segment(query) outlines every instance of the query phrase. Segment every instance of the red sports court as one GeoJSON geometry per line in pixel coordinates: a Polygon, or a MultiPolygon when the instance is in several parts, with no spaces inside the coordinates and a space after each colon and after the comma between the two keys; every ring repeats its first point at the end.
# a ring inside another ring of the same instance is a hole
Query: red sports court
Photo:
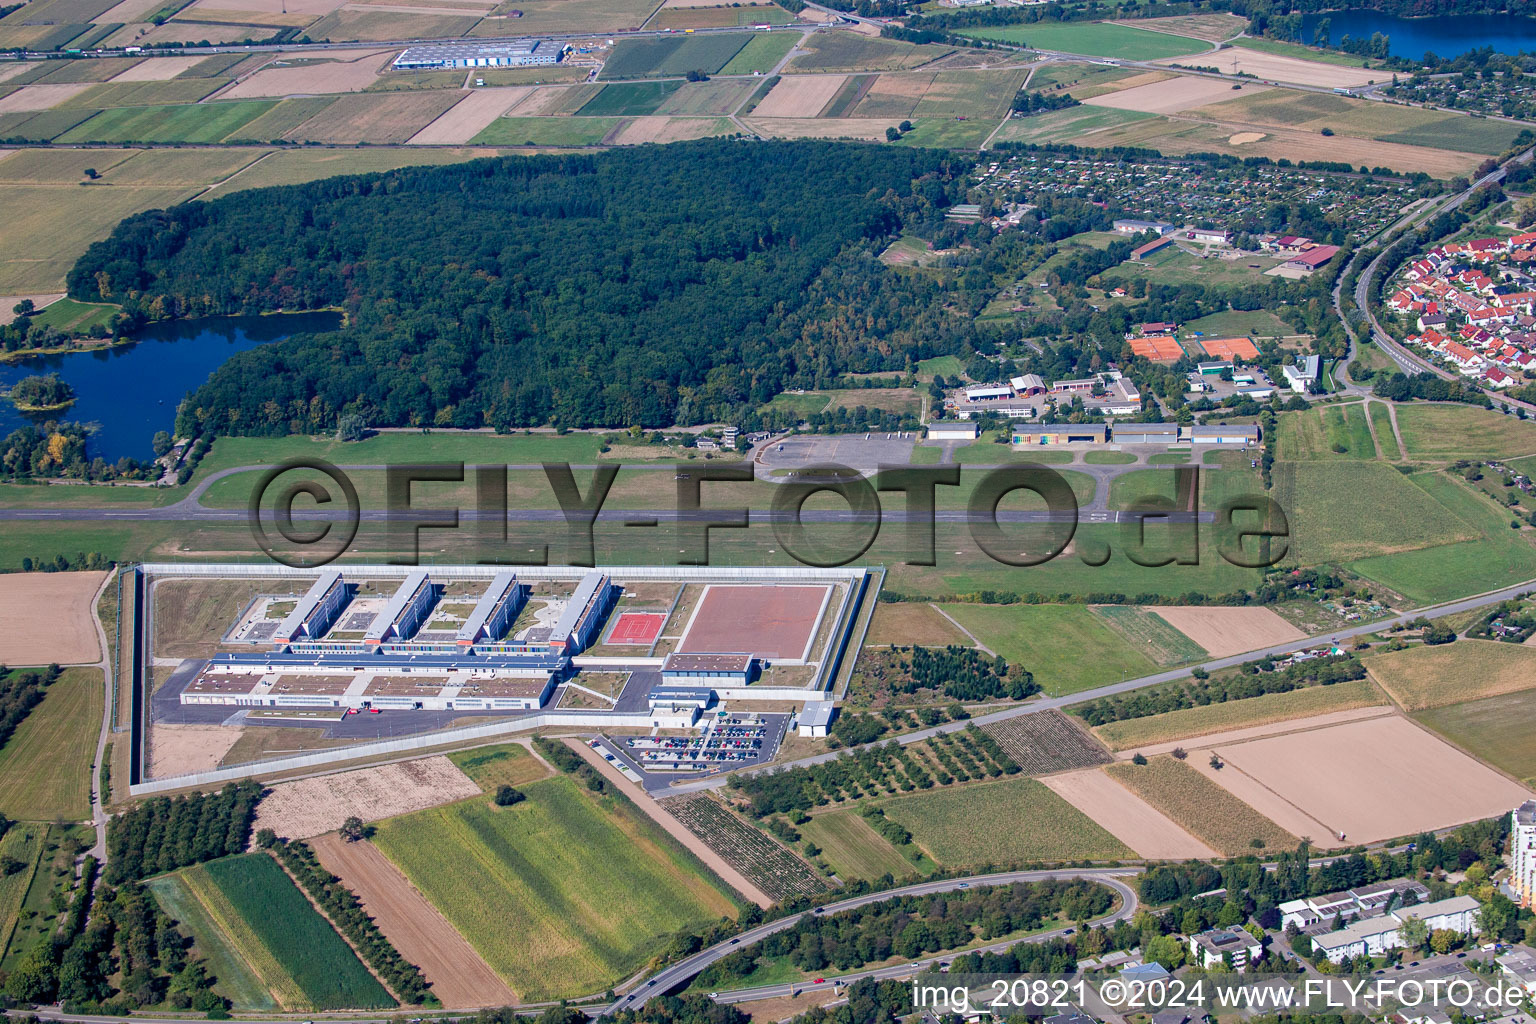
{"type": "Polygon", "coordinates": [[[654,643],[665,623],[667,616],[663,613],[624,612],[618,616],[605,642],[611,644],[648,645],[654,643]]]}

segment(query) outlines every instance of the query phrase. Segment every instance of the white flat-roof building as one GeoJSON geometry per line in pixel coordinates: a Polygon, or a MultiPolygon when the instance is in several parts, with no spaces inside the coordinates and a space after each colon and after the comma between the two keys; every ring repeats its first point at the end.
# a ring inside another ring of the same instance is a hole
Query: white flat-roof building
{"type": "Polygon", "coordinates": [[[821,701],[807,702],[797,718],[798,734],[803,737],[818,738],[827,736],[831,722],[837,709],[831,702],[821,701]]]}
{"type": "Polygon", "coordinates": [[[439,44],[407,47],[393,62],[394,69],[405,70],[548,65],[558,63],[563,51],[559,45],[543,40],[524,39],[509,42],[459,43],[439,44]]]}
{"type": "Polygon", "coordinates": [[[1460,896],[1434,902],[1398,908],[1382,916],[1358,920],[1343,929],[1312,936],[1313,945],[1335,963],[1365,955],[1375,956],[1404,945],[1399,931],[1403,923],[1412,918],[1423,920],[1430,932],[1447,930],[1467,934],[1475,930],[1475,918],[1480,905],[1472,896],[1460,896]]]}
{"type": "Polygon", "coordinates": [[[1241,973],[1247,965],[1258,957],[1263,944],[1242,928],[1234,927],[1208,930],[1188,937],[1188,944],[1194,962],[1200,966],[1208,968],[1230,961],[1230,966],[1241,973]]]}

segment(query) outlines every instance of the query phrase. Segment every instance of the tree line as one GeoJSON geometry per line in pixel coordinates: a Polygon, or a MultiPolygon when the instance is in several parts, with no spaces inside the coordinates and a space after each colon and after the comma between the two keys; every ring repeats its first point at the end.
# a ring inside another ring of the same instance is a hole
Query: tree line
{"type": "Polygon", "coordinates": [[[1191,680],[1166,687],[1150,688],[1119,696],[1102,698],[1076,706],[1072,711],[1092,726],[1145,717],[1182,709],[1285,692],[1316,685],[1326,685],[1365,678],[1365,667],[1355,658],[1348,654],[1324,657],[1275,669],[1273,658],[1244,664],[1242,671],[1212,679],[1199,668],[1191,680]]]}
{"type": "Polygon", "coordinates": [[[248,844],[257,803],[265,790],[252,779],[228,783],[215,794],[195,793],[178,797],[154,797],[110,819],[107,832],[109,861],[105,880],[114,884],[133,881],[200,862],[243,852],[248,844]]]}

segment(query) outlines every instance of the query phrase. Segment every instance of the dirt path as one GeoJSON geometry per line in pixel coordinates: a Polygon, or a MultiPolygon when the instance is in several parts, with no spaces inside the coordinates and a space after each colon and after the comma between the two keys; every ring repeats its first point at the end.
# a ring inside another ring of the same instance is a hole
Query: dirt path
{"type": "Polygon", "coordinates": [[[729,885],[764,910],[775,902],[679,822],[654,799],[643,793],[637,793],[634,784],[580,739],[565,739],[566,744],[595,767],[642,811],[682,844],[729,885]]]}
{"type": "Polygon", "coordinates": [[[963,626],[959,621],[955,619],[935,603],[928,606],[942,616],[957,629],[971,640],[976,648],[989,656],[996,657],[996,653],[980,642],[978,638],[963,626]]]}
{"type": "Polygon", "coordinates": [[[378,849],[368,842],[348,843],[333,832],[310,842],[325,869],[337,875],[357,894],[364,908],[405,959],[418,966],[446,1008],[456,1010],[517,1004],[517,994],[496,974],[472,946],[378,849]]]}

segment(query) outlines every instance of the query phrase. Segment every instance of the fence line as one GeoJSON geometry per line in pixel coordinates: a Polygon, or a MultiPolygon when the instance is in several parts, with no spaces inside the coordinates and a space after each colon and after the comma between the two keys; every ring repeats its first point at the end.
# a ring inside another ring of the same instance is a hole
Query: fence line
{"type": "Polygon", "coordinates": [[[546,726],[563,726],[613,728],[685,728],[693,724],[689,715],[618,714],[604,711],[583,712],[567,710],[535,713],[515,720],[414,735],[293,756],[146,781],[129,786],[130,796],[141,796],[286,772],[395,753],[422,749],[481,738],[493,738],[546,726]]]}

